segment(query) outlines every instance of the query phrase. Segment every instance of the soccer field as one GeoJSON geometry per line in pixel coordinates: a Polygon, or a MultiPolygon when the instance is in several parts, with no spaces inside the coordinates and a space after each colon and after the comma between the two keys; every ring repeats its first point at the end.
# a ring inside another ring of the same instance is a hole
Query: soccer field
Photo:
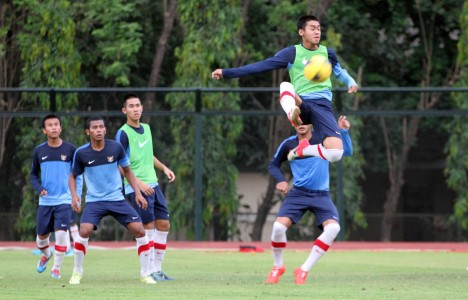
{"type": "Polygon", "coordinates": [[[67,284],[73,269],[73,257],[66,257],[62,269],[62,279],[56,281],[50,277],[52,260],[43,274],[37,274],[36,266],[39,256],[31,254],[30,250],[10,250],[0,251],[0,299],[180,299],[319,299],[468,299],[468,254],[456,252],[409,252],[329,251],[311,271],[305,285],[299,286],[294,284],[293,270],[303,262],[309,251],[285,251],[286,272],[277,285],[265,285],[264,282],[271,268],[272,260],[270,250],[263,253],[242,253],[231,251],[208,251],[171,249],[167,254],[163,269],[178,280],[162,282],[152,286],[139,283],[139,261],[135,250],[103,250],[89,249],[84,264],[85,272],[80,285],[74,286],[67,284]]]}

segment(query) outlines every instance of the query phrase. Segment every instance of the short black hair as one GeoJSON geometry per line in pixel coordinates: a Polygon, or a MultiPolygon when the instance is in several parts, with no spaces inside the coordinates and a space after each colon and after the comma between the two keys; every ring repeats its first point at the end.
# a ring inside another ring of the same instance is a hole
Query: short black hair
{"type": "Polygon", "coordinates": [[[89,129],[90,127],[90,123],[93,121],[97,121],[102,120],[104,123],[104,127],[105,125],[105,121],[103,117],[99,116],[93,116],[89,118],[88,118],[85,125],[85,129],[89,129]]]}
{"type": "Polygon", "coordinates": [[[129,99],[135,98],[139,99],[139,98],[136,94],[130,93],[128,94],[126,94],[123,99],[123,107],[127,106],[126,105],[126,101],[129,99]]]}
{"type": "Polygon", "coordinates": [[[305,30],[305,29],[307,22],[312,21],[316,21],[320,23],[319,19],[316,16],[312,15],[303,15],[305,16],[301,16],[297,22],[297,30],[301,30],[299,29],[305,30]]]}
{"type": "Polygon", "coordinates": [[[54,114],[49,114],[45,116],[42,120],[42,128],[46,129],[45,128],[45,124],[46,120],[51,119],[57,119],[59,120],[59,124],[61,125],[61,121],[60,117],[54,114]]]}

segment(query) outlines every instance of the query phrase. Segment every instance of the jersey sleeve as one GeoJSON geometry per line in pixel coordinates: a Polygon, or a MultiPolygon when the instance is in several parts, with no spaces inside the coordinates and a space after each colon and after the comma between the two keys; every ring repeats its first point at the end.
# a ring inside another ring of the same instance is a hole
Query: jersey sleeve
{"type": "Polygon", "coordinates": [[[117,132],[115,139],[118,142],[125,148],[123,149],[127,149],[129,145],[128,135],[127,134],[124,130],[120,129],[117,132]]]}
{"type": "Polygon", "coordinates": [[[344,84],[348,87],[352,86],[357,85],[357,84],[354,79],[350,76],[346,70],[342,68],[338,60],[336,53],[333,49],[329,48],[327,48],[328,54],[328,59],[332,66],[333,72],[338,81],[342,82],[344,84]]]}
{"type": "Polygon", "coordinates": [[[286,68],[294,62],[295,51],[295,47],[291,46],[284,49],[280,51],[274,56],[261,61],[243,66],[236,68],[228,68],[222,70],[224,78],[237,78],[264,72],[280,69],[286,68]],[[291,60],[291,54],[294,48],[294,53],[291,60]]]}
{"type": "Polygon", "coordinates": [[[117,143],[116,145],[118,146],[117,154],[118,160],[117,158],[118,164],[119,166],[124,167],[128,167],[130,164],[130,162],[128,158],[122,145],[122,144],[117,143]]]}
{"type": "Polygon", "coordinates": [[[40,165],[37,153],[35,149],[33,153],[33,158],[31,170],[30,175],[30,182],[34,190],[38,193],[40,193],[43,189],[40,178],[40,165]]]}
{"type": "Polygon", "coordinates": [[[344,152],[343,153],[344,156],[352,156],[353,154],[353,148],[352,141],[350,137],[349,132],[347,129],[340,129],[341,137],[342,135],[343,148],[344,152]]]}
{"type": "MultiPolygon", "coordinates": [[[[79,150],[76,150],[74,154],[72,164],[72,168],[71,172],[77,177],[82,174],[83,174],[84,170],[84,165],[80,155],[79,154],[79,150]]],[[[77,182],[77,187],[78,187],[78,183],[77,182]]],[[[77,189],[78,192],[78,188],[77,189]]]]}
{"type": "Polygon", "coordinates": [[[287,156],[290,150],[286,145],[286,141],[283,141],[283,142],[278,148],[275,154],[271,160],[270,160],[268,168],[270,174],[275,180],[278,184],[278,182],[287,181],[283,174],[281,170],[281,164],[285,161],[287,160],[287,156]]]}

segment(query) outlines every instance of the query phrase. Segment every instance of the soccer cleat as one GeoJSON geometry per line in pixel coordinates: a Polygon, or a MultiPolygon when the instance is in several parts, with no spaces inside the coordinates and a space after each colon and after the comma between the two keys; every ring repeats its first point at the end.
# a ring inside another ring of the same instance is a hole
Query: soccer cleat
{"type": "Polygon", "coordinates": [[[160,281],[175,280],[175,278],[170,277],[166,275],[163,271],[159,271],[151,274],[151,276],[155,279],[153,280],[160,281]]]}
{"type": "Polygon", "coordinates": [[[66,250],[65,256],[68,257],[73,256],[74,254],[74,248],[70,248],[67,252],[66,250]]]}
{"type": "Polygon", "coordinates": [[[310,145],[308,140],[306,139],[302,139],[301,141],[300,139],[298,146],[289,152],[287,157],[289,161],[293,160],[299,157],[303,157],[303,150],[310,145]]]}
{"type": "Polygon", "coordinates": [[[82,277],[82,274],[77,272],[73,272],[71,279],[69,280],[69,284],[76,285],[76,284],[80,284],[80,281],[82,277]]]}
{"type": "Polygon", "coordinates": [[[276,284],[278,283],[281,276],[282,275],[283,275],[285,271],[285,267],[284,265],[280,267],[273,267],[272,270],[269,275],[265,282],[267,284],[276,284]]]}
{"type": "Polygon", "coordinates": [[[304,284],[308,275],[308,272],[304,271],[299,267],[295,269],[294,273],[295,279],[295,283],[299,285],[300,285],[304,284]]]}
{"type": "Polygon", "coordinates": [[[302,125],[302,121],[300,117],[300,115],[301,111],[300,111],[299,107],[295,106],[288,114],[288,118],[293,126],[296,127],[302,125]]]}
{"type": "Polygon", "coordinates": [[[145,277],[141,277],[140,280],[142,283],[149,284],[157,284],[157,282],[153,277],[152,275],[149,275],[145,277]]]}
{"type": "Polygon", "coordinates": [[[45,271],[48,262],[51,257],[47,258],[46,256],[42,255],[40,260],[39,261],[37,265],[37,272],[41,273],[45,271]]]}
{"type": "Polygon", "coordinates": [[[51,276],[51,277],[55,279],[59,279],[61,278],[60,271],[61,270],[55,269],[53,271],[52,269],[51,276]]]}

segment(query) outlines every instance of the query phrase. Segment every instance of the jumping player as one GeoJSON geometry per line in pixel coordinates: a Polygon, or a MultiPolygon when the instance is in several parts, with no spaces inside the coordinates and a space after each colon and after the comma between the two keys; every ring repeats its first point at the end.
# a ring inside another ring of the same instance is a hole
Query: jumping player
{"type": "Polygon", "coordinates": [[[297,25],[298,34],[302,37],[302,44],[290,46],[279,51],[276,55],[265,60],[237,68],[217,69],[212,72],[212,77],[216,79],[227,78],[235,78],[278,69],[287,68],[289,72],[291,83],[283,82],[280,86],[280,104],[294,127],[303,124],[312,124],[315,130],[316,144],[310,145],[305,142],[292,149],[288,157],[289,160],[305,156],[315,156],[331,162],[339,161],[343,154],[343,145],[341,137],[331,105],[332,95],[332,84],[330,78],[319,83],[308,80],[304,76],[304,67],[312,56],[317,55],[325,56],[332,65],[333,73],[337,79],[348,87],[348,93],[355,93],[358,89],[356,82],[340,65],[335,51],[320,44],[321,30],[318,18],[311,15],[306,15],[299,18],[297,25]]]}

